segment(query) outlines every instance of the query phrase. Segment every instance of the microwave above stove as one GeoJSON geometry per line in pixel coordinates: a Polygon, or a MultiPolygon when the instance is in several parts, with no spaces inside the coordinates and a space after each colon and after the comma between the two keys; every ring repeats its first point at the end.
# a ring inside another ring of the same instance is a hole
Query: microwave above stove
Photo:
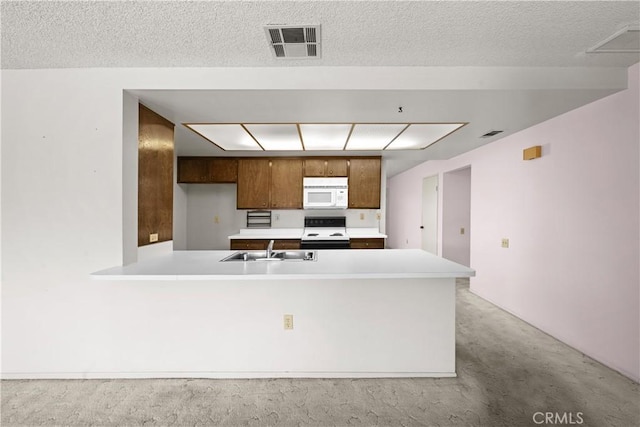
{"type": "Polygon", "coordinates": [[[305,177],[303,180],[303,207],[306,209],[346,209],[348,206],[348,178],[309,178],[305,177]]]}

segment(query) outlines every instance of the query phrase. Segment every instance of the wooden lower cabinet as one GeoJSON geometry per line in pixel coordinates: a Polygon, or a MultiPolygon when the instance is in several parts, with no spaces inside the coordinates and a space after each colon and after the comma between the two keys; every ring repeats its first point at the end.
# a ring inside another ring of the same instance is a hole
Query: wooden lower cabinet
{"type": "Polygon", "coordinates": [[[350,249],[384,249],[384,238],[351,238],[350,241],[350,249]]]}
{"type": "MultiPolygon", "coordinates": [[[[266,250],[270,240],[266,239],[234,239],[230,241],[230,250],[266,250]]],[[[300,249],[300,239],[275,239],[273,250],[279,250],[300,249]]]]}
{"type": "MultiPolygon", "coordinates": [[[[267,247],[270,240],[266,239],[232,239],[230,242],[230,250],[266,250],[267,247]]],[[[350,249],[384,249],[385,243],[383,238],[354,238],[350,239],[350,249]]],[[[296,250],[300,249],[301,243],[300,239],[275,239],[274,244],[274,250],[296,250]]]]}

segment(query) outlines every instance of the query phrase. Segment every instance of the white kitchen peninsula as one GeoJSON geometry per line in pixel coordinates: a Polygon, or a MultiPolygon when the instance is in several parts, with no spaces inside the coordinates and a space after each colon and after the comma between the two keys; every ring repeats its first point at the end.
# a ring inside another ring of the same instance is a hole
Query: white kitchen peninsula
{"type": "Polygon", "coordinates": [[[84,373],[88,377],[198,377],[221,378],[299,377],[455,377],[455,278],[474,276],[474,270],[419,250],[369,250],[320,250],[316,261],[247,261],[219,262],[233,251],[179,251],[127,266],[108,269],[92,274],[96,285],[115,290],[121,295],[139,302],[140,312],[132,323],[130,333],[143,341],[135,347],[141,352],[131,361],[123,359],[117,371],[106,373],[84,373]],[[293,329],[284,330],[283,315],[293,315],[293,329]]]}

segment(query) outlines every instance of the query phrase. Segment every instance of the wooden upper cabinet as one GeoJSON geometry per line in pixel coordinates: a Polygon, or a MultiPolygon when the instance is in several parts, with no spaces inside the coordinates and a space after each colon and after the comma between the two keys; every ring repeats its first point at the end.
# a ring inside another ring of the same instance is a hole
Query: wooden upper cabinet
{"type": "Polygon", "coordinates": [[[309,177],[348,177],[348,159],[332,158],[323,159],[321,158],[316,158],[312,159],[304,159],[304,176],[309,177]]]}
{"type": "Polygon", "coordinates": [[[238,168],[238,160],[233,158],[193,157],[178,157],[178,183],[233,183],[237,182],[238,168]]]}
{"type": "Polygon", "coordinates": [[[302,182],[303,174],[303,163],[301,159],[271,159],[271,200],[270,207],[278,209],[301,209],[303,196],[302,182]]]}
{"type": "Polygon", "coordinates": [[[238,160],[237,199],[237,209],[266,209],[270,207],[270,189],[271,185],[270,181],[271,175],[270,160],[265,158],[243,158],[238,160]]]}
{"type": "Polygon", "coordinates": [[[326,159],[304,159],[304,177],[324,177],[326,168],[326,159]]]}
{"type": "Polygon", "coordinates": [[[348,159],[327,159],[326,172],[326,176],[331,177],[348,177],[348,159]]]}
{"type": "Polygon", "coordinates": [[[349,208],[380,209],[381,174],[381,162],[380,158],[350,158],[348,190],[349,204],[349,208]]]}

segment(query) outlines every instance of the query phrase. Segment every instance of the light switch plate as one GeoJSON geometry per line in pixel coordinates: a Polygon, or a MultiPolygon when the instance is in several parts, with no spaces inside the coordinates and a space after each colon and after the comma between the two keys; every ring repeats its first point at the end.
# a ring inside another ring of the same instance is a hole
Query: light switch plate
{"type": "Polygon", "coordinates": [[[503,238],[501,244],[502,248],[509,248],[509,239],[507,238],[503,238]]]}

